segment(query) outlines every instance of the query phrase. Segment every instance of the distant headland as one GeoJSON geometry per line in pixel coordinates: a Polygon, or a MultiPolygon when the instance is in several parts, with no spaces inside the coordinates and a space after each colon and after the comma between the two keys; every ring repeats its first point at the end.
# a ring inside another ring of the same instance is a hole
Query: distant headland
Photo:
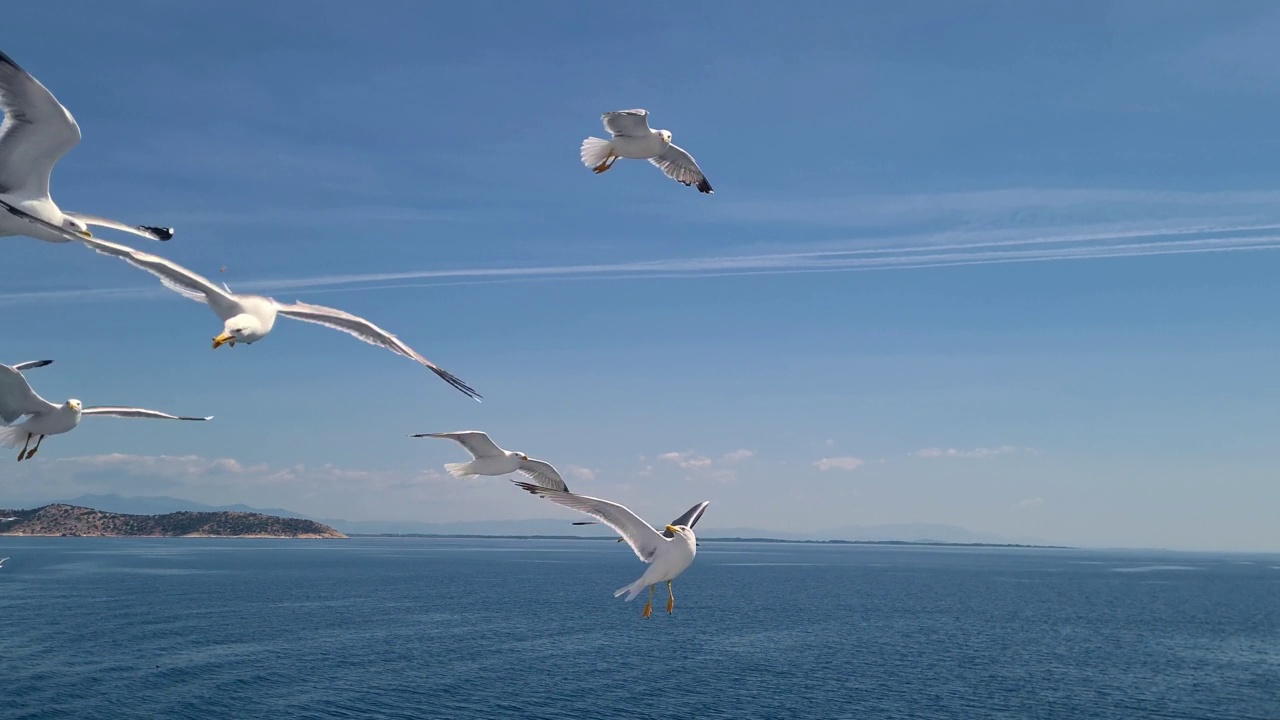
{"type": "Polygon", "coordinates": [[[155,515],[143,515],[112,513],[66,504],[50,504],[35,509],[23,510],[0,509],[0,536],[123,537],[212,537],[342,539],[347,536],[324,524],[308,519],[278,517],[259,513],[231,511],[197,512],[186,511],[155,515]]]}

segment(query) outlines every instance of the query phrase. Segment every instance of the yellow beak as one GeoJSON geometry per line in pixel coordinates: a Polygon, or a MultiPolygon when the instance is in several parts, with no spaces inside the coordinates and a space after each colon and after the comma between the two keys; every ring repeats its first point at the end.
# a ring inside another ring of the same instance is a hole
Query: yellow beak
{"type": "Polygon", "coordinates": [[[231,334],[224,332],[213,339],[213,349],[217,349],[224,344],[230,342],[235,338],[231,334]]]}
{"type": "Polygon", "coordinates": [[[80,234],[87,238],[92,238],[94,237],[90,231],[86,230],[78,233],[80,234]]]}
{"type": "Polygon", "coordinates": [[[676,534],[680,532],[679,529],[674,526],[670,525],[666,525],[665,529],[673,534],[676,534]]]}

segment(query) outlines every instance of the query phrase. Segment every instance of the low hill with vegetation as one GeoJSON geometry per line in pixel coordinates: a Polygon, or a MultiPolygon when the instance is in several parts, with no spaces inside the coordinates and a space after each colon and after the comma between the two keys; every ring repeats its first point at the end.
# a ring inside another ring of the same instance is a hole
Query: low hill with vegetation
{"type": "Polygon", "coordinates": [[[207,512],[176,512],[158,515],[135,515],[104,512],[90,508],[61,504],[53,504],[29,510],[0,510],[0,535],[27,536],[128,537],[250,537],[273,538],[346,538],[343,534],[324,524],[305,519],[279,517],[257,513],[229,511],[207,512]]]}

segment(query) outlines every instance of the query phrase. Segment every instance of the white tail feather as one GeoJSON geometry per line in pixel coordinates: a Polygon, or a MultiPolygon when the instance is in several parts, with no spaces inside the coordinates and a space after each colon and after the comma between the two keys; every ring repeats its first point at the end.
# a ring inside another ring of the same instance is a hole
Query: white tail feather
{"type": "Polygon", "coordinates": [[[594,137],[588,137],[583,142],[581,148],[581,158],[585,166],[594,168],[604,162],[610,154],[611,146],[610,141],[594,137]]]}
{"type": "Polygon", "coordinates": [[[453,476],[459,478],[467,478],[476,476],[472,470],[470,461],[462,463],[446,463],[444,466],[448,473],[453,476]]]}
{"type": "Polygon", "coordinates": [[[8,448],[20,447],[27,439],[27,431],[17,426],[0,426],[0,447],[10,447],[8,448]]]}
{"type": "Polygon", "coordinates": [[[625,600],[629,602],[634,599],[637,595],[641,593],[646,586],[641,580],[637,580],[637,581],[627,586],[620,588],[614,593],[614,597],[617,597],[625,593],[629,593],[625,600]]]}

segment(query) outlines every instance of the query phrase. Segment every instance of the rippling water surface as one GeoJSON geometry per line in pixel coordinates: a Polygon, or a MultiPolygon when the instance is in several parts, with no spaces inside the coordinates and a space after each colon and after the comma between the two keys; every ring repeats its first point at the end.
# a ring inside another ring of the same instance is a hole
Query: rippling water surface
{"type": "Polygon", "coordinates": [[[626,604],[610,596],[643,569],[624,545],[601,541],[378,539],[327,541],[160,539],[0,538],[0,557],[13,557],[0,571],[0,718],[693,718],[1117,718],[1280,719],[1280,559],[1274,556],[703,543],[696,564],[676,583],[676,614],[640,620],[641,601],[626,604]]]}

